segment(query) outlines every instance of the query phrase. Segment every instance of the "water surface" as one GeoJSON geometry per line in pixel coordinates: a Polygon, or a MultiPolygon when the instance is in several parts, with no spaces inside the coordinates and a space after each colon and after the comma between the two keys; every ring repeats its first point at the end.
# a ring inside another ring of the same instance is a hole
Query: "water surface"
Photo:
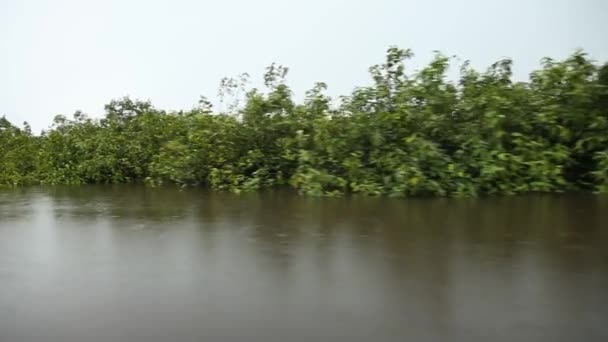
{"type": "Polygon", "coordinates": [[[322,341],[608,341],[608,197],[585,194],[516,196],[504,198],[456,199],[302,198],[286,191],[236,196],[193,189],[151,188],[136,186],[88,186],[72,187],[0,189],[0,342],[40,342],[322,341]]]}

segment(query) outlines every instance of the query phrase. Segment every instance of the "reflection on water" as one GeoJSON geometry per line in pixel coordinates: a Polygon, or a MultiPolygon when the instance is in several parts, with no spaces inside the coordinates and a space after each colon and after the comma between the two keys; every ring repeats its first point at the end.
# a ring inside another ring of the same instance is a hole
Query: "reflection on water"
{"type": "Polygon", "coordinates": [[[0,189],[0,341],[58,341],[322,341],[608,341],[608,198],[589,194],[547,195],[458,200],[454,199],[302,198],[289,192],[275,191],[237,196],[194,189],[153,188],[120,186],[0,189]]]}

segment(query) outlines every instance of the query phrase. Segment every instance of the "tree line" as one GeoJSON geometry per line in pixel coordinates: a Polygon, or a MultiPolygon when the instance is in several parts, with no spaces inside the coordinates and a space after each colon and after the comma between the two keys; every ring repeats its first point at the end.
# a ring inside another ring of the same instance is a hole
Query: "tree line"
{"type": "Polygon", "coordinates": [[[265,89],[246,89],[246,75],[222,80],[221,96],[243,98],[216,114],[205,97],[190,111],[169,112],[153,107],[151,103],[124,98],[106,104],[104,118],[93,119],[78,111],[71,118],[57,116],[48,130],[35,136],[27,124],[21,128],[0,117],[0,185],[113,183],[142,182],[155,186],[171,183],[187,186],[202,186],[239,192],[277,186],[291,186],[303,194],[329,196],[351,193],[394,196],[467,196],[577,190],[608,191],[608,63],[598,64],[580,50],[562,60],[545,58],[525,82],[513,81],[511,59],[500,60],[481,72],[466,63],[459,65],[459,78],[453,81],[446,75],[452,59],[438,53],[428,65],[415,72],[406,72],[406,62],[413,56],[410,50],[390,47],[384,62],[370,68],[372,83],[334,101],[325,94],[326,85],[318,82],[298,104],[286,82],[287,68],[272,64],[264,74],[265,89]]]}

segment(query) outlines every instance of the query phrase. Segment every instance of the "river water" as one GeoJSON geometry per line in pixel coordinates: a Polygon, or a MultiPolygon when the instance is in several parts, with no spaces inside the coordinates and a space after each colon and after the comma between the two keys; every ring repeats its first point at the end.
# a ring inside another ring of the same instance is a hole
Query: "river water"
{"type": "Polygon", "coordinates": [[[283,191],[236,195],[192,189],[154,188],[127,185],[0,189],[0,342],[45,342],[318,341],[608,341],[608,197],[588,194],[538,195],[498,198],[462,199],[305,198],[283,191]]]}

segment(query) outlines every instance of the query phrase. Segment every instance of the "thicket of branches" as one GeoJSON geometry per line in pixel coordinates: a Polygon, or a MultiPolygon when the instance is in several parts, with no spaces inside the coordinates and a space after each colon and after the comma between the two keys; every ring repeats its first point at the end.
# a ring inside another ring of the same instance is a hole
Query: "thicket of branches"
{"type": "Polygon", "coordinates": [[[168,183],[243,191],[288,184],[306,195],[335,195],[349,193],[397,196],[424,195],[449,196],[473,196],[481,194],[508,194],[536,191],[548,192],[578,189],[608,191],[608,64],[598,65],[580,51],[561,61],[544,58],[540,69],[533,72],[527,82],[513,82],[510,59],[500,60],[481,73],[465,63],[460,68],[460,78],[454,82],[445,77],[451,59],[438,54],[431,63],[418,72],[406,73],[405,63],[412,55],[409,50],[389,48],[385,63],[370,67],[373,85],[357,89],[334,107],[324,92],[326,85],[320,82],[307,92],[303,103],[295,103],[285,79],[287,69],[276,64],[268,68],[265,77],[266,91],[244,88],[244,78],[222,80],[222,95],[245,94],[242,103],[228,106],[223,113],[213,113],[208,101],[202,98],[199,106],[189,111],[169,112],[154,108],[151,104],[126,98],[109,102],[103,119],[92,119],[79,112],[70,119],[59,115],[49,130],[36,137],[27,126],[20,128],[0,118],[0,185],[110,183],[145,181],[153,186],[168,183]]]}

